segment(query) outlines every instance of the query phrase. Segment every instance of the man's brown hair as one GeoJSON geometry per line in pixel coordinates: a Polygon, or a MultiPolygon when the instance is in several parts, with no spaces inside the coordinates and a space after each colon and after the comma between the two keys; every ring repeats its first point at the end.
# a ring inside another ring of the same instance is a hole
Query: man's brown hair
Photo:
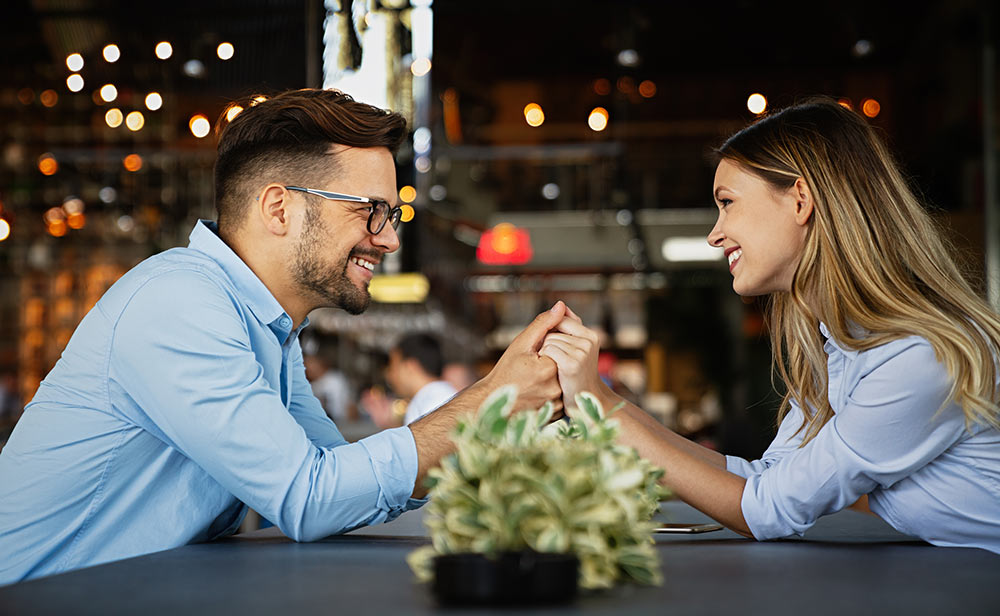
{"type": "Polygon", "coordinates": [[[245,109],[226,125],[223,113],[218,125],[220,129],[215,168],[215,201],[220,232],[224,237],[241,226],[247,205],[255,192],[271,181],[306,186],[323,172],[329,172],[336,159],[329,149],[334,144],[365,148],[386,146],[394,155],[407,135],[406,120],[399,114],[356,101],[351,96],[335,90],[301,89],[281,93],[260,102],[252,98],[240,104],[245,109]]]}

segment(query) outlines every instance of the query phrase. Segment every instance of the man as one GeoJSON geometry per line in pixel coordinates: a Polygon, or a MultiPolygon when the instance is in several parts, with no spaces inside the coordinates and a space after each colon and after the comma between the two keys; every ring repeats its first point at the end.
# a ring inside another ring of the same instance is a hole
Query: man
{"type": "Polygon", "coordinates": [[[365,393],[364,404],[378,427],[385,428],[409,424],[446,403],[457,393],[456,388],[441,378],[444,365],[443,354],[438,340],[429,334],[409,334],[401,339],[389,352],[389,361],[386,370],[386,379],[393,392],[410,402],[404,406],[392,404],[384,395],[370,391],[365,393]],[[397,414],[395,407],[404,410],[404,414],[397,414]]]}
{"type": "Polygon", "coordinates": [[[526,328],[485,378],[426,419],[349,444],[325,414],[306,382],[298,338],[310,310],[329,305],[360,314],[369,304],[368,284],[383,255],[398,248],[394,152],[406,135],[404,119],[334,91],[304,90],[284,93],[245,110],[221,132],[215,174],[218,224],[199,220],[188,245],[148,258],[116,283],[85,318],[25,412],[0,457],[0,584],[221,537],[236,530],[249,505],[295,540],[312,540],[367,524],[383,522],[423,503],[425,474],[451,449],[449,434],[460,414],[474,412],[490,392],[506,382],[520,385],[519,408],[535,407],[560,395],[554,362],[537,354],[545,333],[562,319],[565,308],[560,302],[526,328]]]}

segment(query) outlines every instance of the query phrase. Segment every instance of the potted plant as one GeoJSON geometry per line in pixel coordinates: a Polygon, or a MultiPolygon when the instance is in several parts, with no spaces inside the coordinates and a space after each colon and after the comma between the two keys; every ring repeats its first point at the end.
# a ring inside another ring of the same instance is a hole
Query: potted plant
{"type": "Polygon", "coordinates": [[[578,586],[587,589],[608,588],[621,581],[658,585],[662,577],[652,537],[652,518],[664,493],[657,481],[664,474],[630,448],[616,444],[617,421],[607,418],[598,398],[584,392],[576,397],[577,408],[566,421],[554,422],[551,403],[538,410],[511,413],[518,393],[512,385],[497,390],[485,401],[476,416],[460,421],[453,435],[457,450],[429,474],[430,490],[425,520],[432,543],[411,553],[407,560],[421,581],[433,581],[435,594],[444,602],[520,602],[569,600],[578,586]]]}

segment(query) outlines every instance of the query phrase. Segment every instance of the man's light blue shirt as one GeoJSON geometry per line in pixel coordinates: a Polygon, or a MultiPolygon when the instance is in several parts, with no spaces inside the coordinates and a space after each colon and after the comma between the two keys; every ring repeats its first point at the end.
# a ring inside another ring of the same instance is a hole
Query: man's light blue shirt
{"type": "Polygon", "coordinates": [[[1000,430],[975,423],[967,430],[963,409],[948,399],[953,381],[925,338],[910,337],[861,352],[840,346],[821,324],[828,359],[829,401],[836,415],[803,447],[802,410],[795,403],[780,425],[777,436],[760,460],[751,462],[728,455],[726,469],[747,478],[741,502],[743,515],[755,538],[769,539],[804,533],[820,516],[841,510],[867,494],[870,510],[898,530],[937,545],[977,547],[1000,553],[1000,430]]]}
{"type": "Polygon", "coordinates": [[[312,540],[368,524],[386,521],[424,502],[410,498],[417,472],[416,446],[409,428],[391,429],[349,445],[313,395],[305,376],[297,328],[256,274],[216,235],[214,223],[200,221],[191,233],[189,247],[172,249],[143,261],[115,284],[86,316],[23,415],[0,456],[0,584],[214,539],[236,531],[249,505],[295,540],[312,540]]]}

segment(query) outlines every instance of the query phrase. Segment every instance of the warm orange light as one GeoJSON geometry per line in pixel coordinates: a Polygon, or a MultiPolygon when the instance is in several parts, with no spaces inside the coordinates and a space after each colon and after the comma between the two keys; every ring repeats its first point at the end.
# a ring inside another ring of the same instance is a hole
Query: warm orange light
{"type": "Polygon", "coordinates": [[[411,202],[415,199],[417,194],[416,190],[413,186],[407,185],[400,188],[399,192],[399,196],[402,201],[407,202],[411,202]]]}
{"type": "Polygon", "coordinates": [[[840,98],[839,100],[838,98],[838,103],[843,107],[844,107],[848,109],[853,109],[853,106],[849,98],[840,98]]]}
{"type": "Polygon", "coordinates": [[[132,131],[137,131],[143,128],[144,124],[144,117],[140,111],[132,111],[125,117],[125,123],[128,129],[132,131]]]}
{"type": "Polygon", "coordinates": [[[635,89],[635,85],[634,81],[631,77],[627,76],[623,76],[618,79],[616,85],[618,90],[624,94],[628,94],[632,93],[635,89]]]}
{"type": "Polygon", "coordinates": [[[49,225],[64,221],[66,217],[66,213],[62,207],[56,206],[48,209],[43,216],[43,220],[49,225]]]}
{"type": "Polygon", "coordinates": [[[258,104],[266,101],[267,97],[262,95],[258,95],[253,98],[254,104],[258,104]]]}
{"type": "Polygon", "coordinates": [[[85,215],[82,213],[72,213],[67,218],[66,225],[72,229],[82,229],[85,225],[85,215]]]}
{"type": "Polygon", "coordinates": [[[135,153],[132,153],[123,158],[123,165],[126,170],[130,172],[135,172],[140,170],[143,165],[143,160],[141,156],[135,153]]]}
{"type": "Polygon", "coordinates": [[[530,103],[525,106],[523,111],[525,119],[529,126],[536,127],[540,126],[544,121],[545,117],[541,106],[536,103],[530,103]]]}
{"type": "Polygon", "coordinates": [[[657,90],[656,85],[653,81],[649,80],[643,80],[639,85],[639,93],[642,97],[647,98],[651,98],[656,95],[657,90]]]}
{"type": "Polygon", "coordinates": [[[401,206],[401,216],[400,220],[403,222],[410,222],[415,216],[415,209],[409,204],[405,204],[401,206]]]}
{"type": "Polygon", "coordinates": [[[124,119],[124,116],[118,108],[110,108],[105,114],[105,120],[107,125],[112,128],[116,128],[121,125],[124,119]]]}
{"type": "Polygon", "coordinates": [[[874,99],[870,98],[864,100],[862,103],[862,110],[865,115],[870,118],[874,118],[879,115],[881,108],[880,103],[874,99]]]}
{"type": "Polygon", "coordinates": [[[3,219],[0,219],[0,242],[4,241],[10,236],[11,228],[9,222],[3,219]]]}
{"type": "Polygon", "coordinates": [[[50,176],[54,174],[58,171],[58,163],[51,153],[45,153],[38,159],[38,168],[43,175],[50,176]]]}
{"type": "Polygon", "coordinates": [[[748,110],[757,115],[763,114],[767,107],[767,99],[763,94],[757,93],[752,93],[747,100],[747,106],[748,110]]]}
{"type": "Polygon", "coordinates": [[[29,105],[34,99],[34,93],[32,89],[28,88],[23,88],[18,91],[17,97],[19,102],[23,105],[29,105]]]}
{"type": "Polygon", "coordinates": [[[47,227],[48,231],[52,236],[57,237],[61,237],[65,235],[67,231],[67,225],[65,221],[60,220],[50,223],[47,227]]]}
{"type": "Polygon", "coordinates": [[[610,94],[611,90],[611,85],[609,80],[605,78],[599,78],[594,81],[593,86],[594,92],[599,95],[606,95],[610,94]]]}
{"type": "Polygon", "coordinates": [[[42,104],[46,107],[50,108],[56,105],[58,101],[58,94],[54,91],[56,90],[48,89],[42,92],[39,98],[42,104]]]}
{"type": "Polygon", "coordinates": [[[232,122],[234,118],[238,115],[243,111],[243,107],[237,104],[233,104],[235,105],[230,106],[226,112],[226,118],[227,122],[232,122]]]}
{"type": "Polygon", "coordinates": [[[194,136],[198,138],[202,138],[208,135],[211,129],[211,125],[208,118],[201,114],[197,114],[192,116],[189,122],[189,129],[194,136]]]}
{"type": "Polygon", "coordinates": [[[511,254],[516,250],[518,243],[517,230],[515,226],[509,223],[500,223],[493,229],[494,233],[491,243],[491,247],[498,253],[502,255],[507,255],[511,254]]]}
{"type": "Polygon", "coordinates": [[[595,107],[590,113],[588,119],[588,126],[593,130],[597,132],[604,131],[608,124],[609,118],[607,110],[602,107],[595,107]]]}

